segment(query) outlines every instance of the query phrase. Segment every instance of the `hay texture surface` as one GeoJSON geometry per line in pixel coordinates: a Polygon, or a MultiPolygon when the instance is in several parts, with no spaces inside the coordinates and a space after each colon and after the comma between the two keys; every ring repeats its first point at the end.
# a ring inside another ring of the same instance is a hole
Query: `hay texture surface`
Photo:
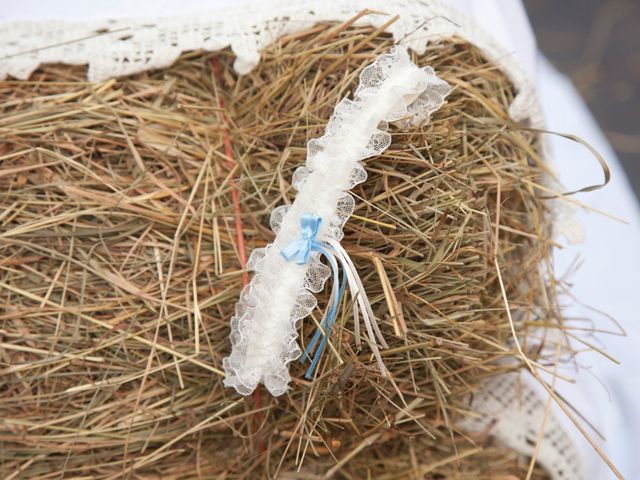
{"type": "MultiPolygon", "coordinates": [[[[268,226],[271,209],[294,198],[291,174],[305,159],[307,141],[321,135],[335,104],[354,91],[359,71],[394,42],[378,29],[348,25],[324,25],[280,39],[265,52],[257,69],[239,78],[232,69],[233,55],[229,51],[185,54],[169,68],[96,84],[84,82],[84,68],[55,65],[44,66],[27,81],[0,81],[0,470],[2,478],[333,478],[356,479],[442,478],[479,479],[524,477],[528,464],[495,443],[490,434],[470,437],[456,427],[456,420],[469,413],[469,397],[486,378],[523,365],[513,345],[512,326],[522,338],[538,327],[562,328],[555,312],[554,282],[547,274],[550,247],[548,213],[538,190],[544,171],[534,134],[513,128],[507,112],[514,93],[510,82],[472,46],[455,40],[432,45],[415,62],[431,66],[455,89],[430,123],[405,132],[392,127],[393,143],[385,153],[363,162],[370,178],[353,190],[357,206],[346,226],[343,244],[356,263],[390,348],[382,354],[393,381],[382,378],[368,350],[355,351],[351,310],[345,302],[315,380],[304,380],[306,365],[292,364],[293,388],[277,400],[264,391],[247,399],[222,386],[221,361],[229,353],[228,322],[245,280],[242,256],[274,239],[268,226]],[[511,305],[512,325],[505,310],[504,295],[511,305]]],[[[300,325],[301,343],[307,342],[319,321],[328,296],[319,295],[320,307],[300,325]]],[[[540,358],[540,341],[522,345],[531,360],[552,366],[554,358],[540,358]]]]}

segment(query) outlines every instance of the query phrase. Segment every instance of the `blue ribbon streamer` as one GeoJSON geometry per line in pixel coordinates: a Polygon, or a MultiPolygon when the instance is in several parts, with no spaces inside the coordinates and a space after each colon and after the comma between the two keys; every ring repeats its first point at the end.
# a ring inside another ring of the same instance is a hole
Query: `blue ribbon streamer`
{"type": "Polygon", "coordinates": [[[317,251],[326,257],[330,265],[335,280],[332,289],[332,300],[322,319],[320,327],[316,331],[300,360],[302,362],[306,361],[315,350],[311,364],[305,374],[306,379],[310,379],[324,350],[336,318],[339,305],[347,285],[347,278],[344,274],[340,282],[338,266],[336,255],[331,253],[333,249],[330,245],[316,240],[322,220],[320,216],[312,214],[303,214],[300,221],[301,225],[301,236],[282,249],[281,254],[288,262],[295,258],[298,265],[306,264],[310,258],[311,252],[317,251]],[[324,335],[317,348],[315,348],[324,330],[324,335]]]}

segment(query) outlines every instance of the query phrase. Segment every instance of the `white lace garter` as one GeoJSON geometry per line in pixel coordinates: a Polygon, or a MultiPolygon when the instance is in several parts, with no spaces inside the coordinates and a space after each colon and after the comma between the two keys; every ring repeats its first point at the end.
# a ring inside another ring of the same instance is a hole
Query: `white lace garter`
{"type": "Polygon", "coordinates": [[[347,191],[365,180],[367,175],[359,160],[380,154],[390,145],[391,135],[385,131],[388,122],[416,123],[426,121],[443,103],[451,88],[428,67],[420,68],[411,61],[405,48],[399,46],[379,57],[362,71],[359,85],[352,100],[343,99],[336,107],[323,136],[308,142],[306,165],[299,167],[293,175],[293,185],[298,192],[293,205],[276,207],[271,216],[271,226],[276,234],[273,244],[252,251],[247,267],[256,273],[242,293],[231,322],[232,353],[223,362],[226,386],[233,387],[241,394],[249,396],[261,382],[276,397],[287,390],[290,379],[288,364],[301,356],[301,351],[297,343],[297,323],[314,309],[317,303],[313,294],[322,290],[333,270],[334,282],[331,299],[319,331],[309,345],[306,354],[317,352],[306,376],[311,375],[331,328],[339,300],[348,283],[350,288],[356,317],[356,343],[360,343],[358,312],[362,316],[366,332],[365,339],[378,361],[381,371],[385,373],[377,344],[386,347],[353,265],[339,242],[343,235],[342,228],[354,209],[354,199],[347,191]],[[338,263],[342,266],[343,281],[338,281],[338,263]],[[327,258],[330,268],[321,262],[321,254],[327,258]]]}

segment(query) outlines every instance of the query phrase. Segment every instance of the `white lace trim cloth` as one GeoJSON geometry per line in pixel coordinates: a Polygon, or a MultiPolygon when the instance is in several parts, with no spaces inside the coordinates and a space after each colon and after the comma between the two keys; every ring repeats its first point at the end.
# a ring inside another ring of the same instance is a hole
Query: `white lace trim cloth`
{"type": "MultiPolygon", "coordinates": [[[[90,81],[101,81],[111,77],[130,74],[171,65],[183,51],[202,49],[213,51],[230,47],[237,56],[235,67],[238,73],[247,73],[259,62],[261,50],[280,36],[305,29],[320,21],[345,21],[366,8],[381,13],[363,16],[357,23],[381,26],[397,13],[400,19],[386,29],[397,41],[420,54],[424,52],[428,43],[456,36],[475,45],[511,79],[518,93],[508,112],[515,121],[527,121],[532,127],[542,127],[544,122],[533,84],[520,67],[516,58],[492,37],[465,16],[439,0],[343,0],[339,2],[323,0],[271,0],[268,4],[252,6],[250,14],[243,8],[225,8],[186,16],[113,19],[77,22],[51,20],[36,22],[12,22],[0,24],[0,80],[9,76],[25,80],[40,64],[55,62],[71,64],[88,64],[88,76],[90,81]]],[[[534,449],[527,441],[521,442],[522,435],[529,435],[530,425],[540,425],[544,414],[543,403],[533,402],[531,409],[516,409],[519,401],[513,397],[516,384],[512,379],[494,380],[501,385],[490,385],[474,400],[474,408],[486,415],[485,422],[497,422],[493,433],[500,441],[530,456],[534,449]],[[496,397],[505,399],[497,409],[496,397]],[[491,396],[493,389],[501,393],[491,396]]],[[[581,472],[568,478],[549,465],[563,465],[562,472],[580,472],[575,465],[580,459],[552,448],[540,449],[538,459],[549,471],[554,480],[585,478],[581,472]]],[[[563,429],[554,423],[547,426],[550,436],[566,435],[563,429]]],[[[555,225],[564,225],[566,215],[554,211],[555,225]]]]}
{"type": "Polygon", "coordinates": [[[249,72],[260,61],[260,51],[279,37],[308,28],[320,21],[345,20],[353,17],[366,8],[374,12],[361,18],[357,23],[382,26],[396,13],[401,17],[387,28],[397,41],[422,55],[429,42],[457,36],[478,46],[489,59],[501,67],[514,83],[518,93],[509,112],[516,121],[530,119],[536,124],[542,124],[542,117],[532,83],[515,60],[490,36],[465,17],[440,0],[421,1],[405,0],[343,0],[339,1],[313,0],[273,0],[261,5],[253,5],[249,15],[246,7],[218,9],[187,17],[128,19],[109,19],[80,22],[57,21],[37,22],[13,22],[0,25],[0,79],[10,75],[25,80],[41,63],[60,62],[71,64],[88,64],[89,81],[100,81],[111,77],[131,74],[172,64],[182,52],[199,49],[214,51],[230,47],[237,56],[234,69],[241,74],[249,72]]]}
{"type": "MultiPolygon", "coordinates": [[[[546,408],[545,401],[529,383],[517,373],[508,373],[488,380],[480,391],[475,394],[471,403],[471,409],[480,416],[470,416],[457,425],[468,431],[479,433],[486,433],[496,438],[506,446],[528,457],[532,456],[538,442],[546,408]]],[[[577,480],[585,478],[580,454],[573,440],[556,417],[554,408],[550,407],[539,444],[536,460],[549,474],[553,480],[577,480]]]]}
{"type": "MultiPolygon", "coordinates": [[[[360,73],[360,83],[352,100],[344,99],[338,104],[326,127],[324,136],[308,142],[306,165],[299,167],[293,175],[293,185],[298,192],[292,205],[282,205],[272,212],[271,225],[276,235],[274,242],[266,247],[253,250],[247,267],[256,273],[242,294],[231,322],[232,353],[223,362],[226,376],[223,382],[245,396],[251,393],[261,381],[274,396],[285,393],[291,380],[287,365],[302,354],[297,342],[299,320],[307,316],[317,306],[313,292],[320,292],[331,271],[320,261],[318,252],[313,252],[309,261],[302,265],[284,259],[280,252],[301,235],[300,221],[304,214],[314,214],[323,219],[317,238],[318,242],[340,241],[343,235],[342,228],[354,209],[355,201],[347,191],[366,180],[367,174],[359,161],[382,153],[391,144],[391,135],[385,131],[386,122],[424,122],[441,105],[452,87],[437,77],[431,67],[419,68],[411,60],[405,48],[397,46],[390,53],[381,55],[360,73]]],[[[375,338],[368,338],[369,343],[375,343],[375,338]]]]}

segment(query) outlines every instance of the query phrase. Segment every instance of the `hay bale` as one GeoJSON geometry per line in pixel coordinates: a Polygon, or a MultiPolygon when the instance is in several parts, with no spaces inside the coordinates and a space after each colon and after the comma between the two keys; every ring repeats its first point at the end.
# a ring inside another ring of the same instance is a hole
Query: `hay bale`
{"type": "MultiPolygon", "coordinates": [[[[233,73],[231,52],[186,53],[172,67],[96,84],[86,83],[82,67],[45,65],[27,81],[0,81],[0,127],[5,140],[0,146],[0,327],[2,472],[31,478],[70,477],[111,478],[271,478],[420,478],[506,478],[526,472],[527,462],[486,438],[470,437],[456,427],[456,419],[469,412],[468,400],[485,378],[521,367],[512,345],[512,327],[524,338],[532,327],[563,328],[555,310],[554,284],[548,270],[551,245],[548,211],[537,190],[545,171],[535,134],[514,128],[506,112],[515,92],[510,82],[471,45],[453,40],[430,45],[416,63],[431,66],[455,89],[427,126],[392,131],[394,143],[382,155],[364,161],[370,180],[354,189],[357,207],[346,227],[343,244],[355,261],[390,347],[382,354],[393,380],[382,379],[368,351],[354,351],[352,310],[344,307],[316,380],[304,380],[305,365],[292,365],[293,389],[278,400],[264,393],[243,399],[222,386],[221,360],[229,353],[228,321],[243,285],[243,249],[236,232],[235,196],[246,251],[273,240],[267,219],[273,207],[292,200],[291,174],[304,161],[306,141],[320,135],[337,101],[354,90],[359,70],[394,42],[386,33],[367,27],[322,25],[281,38],[264,52],[260,66],[242,78],[233,73]],[[496,259],[514,320],[512,326],[506,316],[496,259]]],[[[316,312],[301,325],[301,342],[307,342],[322,313],[316,312]]],[[[552,363],[536,344],[526,352],[531,360],[552,363]]],[[[533,478],[545,478],[537,468],[533,478]]]]}

